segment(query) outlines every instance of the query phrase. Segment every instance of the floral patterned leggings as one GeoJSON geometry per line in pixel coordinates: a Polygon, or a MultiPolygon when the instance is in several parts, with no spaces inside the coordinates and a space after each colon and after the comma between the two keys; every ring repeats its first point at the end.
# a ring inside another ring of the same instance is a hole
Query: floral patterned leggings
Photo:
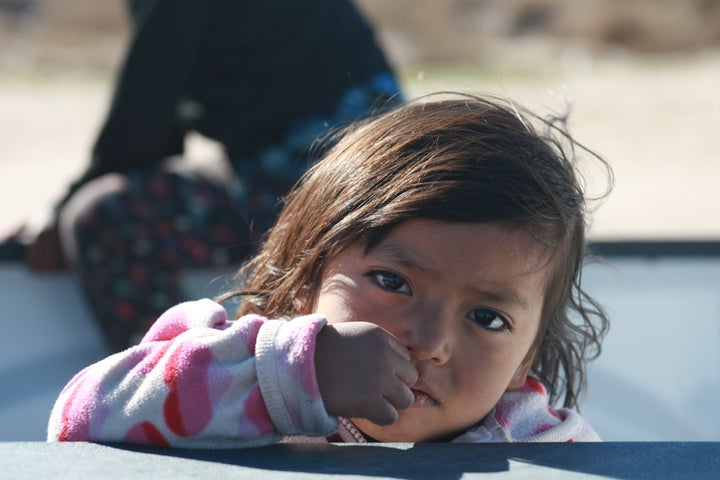
{"type": "MultiPolygon", "coordinates": [[[[158,171],[153,172],[132,172],[126,175],[126,188],[122,191],[105,197],[75,223],[74,233],[78,252],[77,267],[81,282],[94,314],[111,349],[117,351],[135,343],[163,311],[186,298],[181,288],[181,267],[217,267],[238,264],[258,246],[262,233],[273,224],[277,211],[278,198],[287,188],[258,188],[241,202],[222,186],[198,176],[158,171]]],[[[247,183],[263,185],[257,181],[247,183]]]]}

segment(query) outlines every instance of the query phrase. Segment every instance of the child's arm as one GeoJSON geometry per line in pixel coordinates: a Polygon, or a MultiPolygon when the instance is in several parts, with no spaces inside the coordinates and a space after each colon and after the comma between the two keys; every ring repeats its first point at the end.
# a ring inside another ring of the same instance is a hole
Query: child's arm
{"type": "Polygon", "coordinates": [[[321,316],[313,315],[288,321],[249,316],[233,322],[228,321],[224,309],[209,299],[177,305],[163,314],[138,346],[107,358],[81,371],[62,391],[51,414],[48,440],[113,441],[184,447],[211,448],[243,447],[273,443],[284,435],[328,436],[336,430],[336,420],[326,412],[318,389],[314,364],[315,338],[326,322],[321,316]]]}

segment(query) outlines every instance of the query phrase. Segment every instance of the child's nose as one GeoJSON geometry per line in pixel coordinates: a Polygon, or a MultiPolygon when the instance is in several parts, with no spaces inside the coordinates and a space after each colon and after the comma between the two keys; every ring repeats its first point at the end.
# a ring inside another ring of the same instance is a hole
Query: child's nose
{"type": "Polygon", "coordinates": [[[419,360],[430,360],[437,364],[443,364],[447,362],[451,353],[451,331],[441,313],[431,310],[426,310],[420,314],[415,315],[404,322],[398,338],[408,349],[413,357],[419,360]]]}

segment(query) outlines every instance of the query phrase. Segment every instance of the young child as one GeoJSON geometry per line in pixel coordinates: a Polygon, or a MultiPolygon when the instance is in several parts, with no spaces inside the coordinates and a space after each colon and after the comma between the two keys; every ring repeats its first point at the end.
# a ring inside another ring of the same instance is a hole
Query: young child
{"type": "Polygon", "coordinates": [[[580,288],[586,226],[584,194],[573,164],[576,144],[554,120],[545,121],[505,101],[457,95],[425,98],[350,127],[289,194],[284,209],[261,250],[240,272],[240,288],[219,298],[242,297],[236,320],[229,320],[222,305],[208,299],[177,305],[161,316],[139,345],[105,359],[81,371],[61,392],[49,420],[49,440],[115,441],[179,447],[228,448],[264,445],[279,441],[400,442],[450,441],[467,442],[596,441],[599,436],[573,409],[585,380],[584,362],[598,352],[608,322],[601,308],[580,288]],[[551,407],[562,397],[564,409],[551,407]]]}

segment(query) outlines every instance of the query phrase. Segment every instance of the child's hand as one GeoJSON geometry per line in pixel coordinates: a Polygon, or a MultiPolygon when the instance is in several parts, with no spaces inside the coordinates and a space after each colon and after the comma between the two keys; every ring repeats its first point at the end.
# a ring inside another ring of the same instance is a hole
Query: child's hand
{"type": "Polygon", "coordinates": [[[389,425],[396,421],[399,411],[408,408],[413,404],[414,396],[409,387],[417,381],[418,372],[410,360],[410,353],[398,340],[383,329],[374,324],[366,322],[349,322],[324,326],[317,338],[315,361],[318,384],[327,411],[330,415],[355,418],[365,418],[378,425],[389,425]]]}

